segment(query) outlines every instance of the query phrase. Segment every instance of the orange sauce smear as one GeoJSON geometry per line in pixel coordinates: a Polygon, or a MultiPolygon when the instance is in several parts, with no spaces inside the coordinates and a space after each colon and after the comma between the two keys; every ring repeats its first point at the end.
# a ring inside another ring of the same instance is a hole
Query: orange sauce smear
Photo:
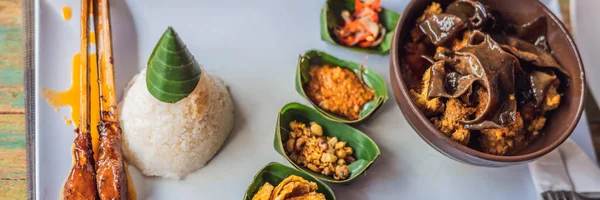
{"type": "MultiPolygon", "coordinates": [[[[62,107],[71,107],[71,115],[70,120],[74,126],[74,127],[80,124],[80,108],[79,104],[80,100],[80,91],[79,87],[81,80],[79,79],[80,67],[80,54],[78,53],[73,56],[72,63],[72,83],[70,88],[65,91],[56,91],[42,87],[41,92],[43,96],[51,106],[56,110],[60,109],[62,107]]],[[[97,159],[98,154],[96,154],[99,148],[99,134],[97,129],[95,128],[99,122],[100,116],[99,108],[93,108],[95,107],[99,107],[99,98],[90,98],[90,102],[92,106],[90,116],[90,132],[92,140],[92,144],[94,153],[94,158],[97,159]]],[[[99,97],[98,81],[97,70],[90,70],[90,95],[93,97],[99,97]]],[[[94,54],[90,54],[89,60],[94,60],[97,56],[94,54]]],[[[92,68],[96,68],[97,64],[94,62],[89,62],[92,68]]],[[[65,123],[67,123],[69,119],[65,119],[65,123]]]]}
{"type": "Polygon", "coordinates": [[[71,7],[67,6],[63,6],[65,7],[62,7],[62,11],[63,19],[68,21],[69,20],[71,19],[72,13],[71,7]]]}

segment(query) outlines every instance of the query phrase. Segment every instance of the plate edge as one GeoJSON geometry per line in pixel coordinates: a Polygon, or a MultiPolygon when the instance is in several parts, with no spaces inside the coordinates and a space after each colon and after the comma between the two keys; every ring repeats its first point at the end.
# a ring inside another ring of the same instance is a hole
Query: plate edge
{"type": "Polygon", "coordinates": [[[24,76],[24,89],[25,95],[24,99],[25,103],[25,115],[26,153],[27,187],[28,199],[36,199],[36,163],[35,122],[35,90],[36,86],[35,73],[35,67],[36,41],[35,39],[37,24],[35,20],[37,15],[38,1],[30,0],[23,0],[22,3],[23,36],[24,52],[23,62],[24,76]]]}

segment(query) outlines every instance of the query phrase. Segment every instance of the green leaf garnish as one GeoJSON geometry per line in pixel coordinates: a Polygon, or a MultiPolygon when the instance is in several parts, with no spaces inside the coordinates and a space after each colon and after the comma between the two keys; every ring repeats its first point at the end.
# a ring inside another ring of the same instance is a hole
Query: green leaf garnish
{"type": "Polygon", "coordinates": [[[249,186],[244,196],[244,200],[251,200],[253,196],[257,193],[260,188],[264,183],[268,182],[275,187],[283,180],[291,175],[299,176],[311,182],[315,182],[317,184],[318,188],[317,192],[321,193],[325,196],[327,200],[337,200],[331,188],[324,183],[320,181],[314,177],[306,173],[292,168],[276,162],[271,162],[259,171],[254,177],[253,181],[249,186]]]}
{"type": "Polygon", "coordinates": [[[294,167],[320,179],[328,182],[337,183],[346,183],[354,179],[367,170],[370,165],[375,161],[380,154],[380,151],[376,143],[370,138],[359,130],[345,124],[328,120],[313,109],[307,106],[297,103],[289,103],[283,107],[279,113],[278,118],[274,143],[274,147],[276,151],[287,159],[294,167]],[[310,169],[301,166],[293,162],[285,153],[284,146],[289,137],[289,123],[295,120],[307,124],[313,120],[323,128],[323,136],[337,137],[341,141],[346,141],[348,146],[354,150],[353,156],[358,160],[349,165],[350,171],[350,176],[344,180],[336,180],[332,177],[312,172],[310,169]]]}
{"type": "Polygon", "coordinates": [[[199,81],[202,72],[200,64],[196,61],[194,57],[189,51],[186,46],[181,40],[176,32],[170,26],[164,33],[155,47],[148,61],[148,66],[146,72],[146,78],[148,91],[156,98],[163,102],[174,103],[188,96],[196,87],[199,81]]]}
{"type": "Polygon", "coordinates": [[[341,12],[347,9],[350,13],[354,13],[355,0],[327,0],[327,1],[321,13],[320,23],[321,39],[327,42],[353,50],[370,53],[386,54],[390,51],[394,29],[400,18],[400,14],[382,7],[382,11],[378,14],[380,22],[385,28],[387,32],[381,44],[370,48],[364,48],[355,46],[351,47],[345,45],[338,42],[333,31],[341,19],[341,12]]]}
{"type": "Polygon", "coordinates": [[[384,79],[375,72],[365,67],[362,68],[362,79],[367,86],[375,91],[375,95],[374,99],[366,103],[359,114],[359,119],[353,120],[348,119],[325,110],[321,108],[307,96],[304,90],[304,86],[311,80],[308,74],[311,66],[320,66],[326,64],[337,66],[351,70],[358,76],[362,66],[360,64],[343,60],[337,58],[324,52],[315,50],[311,50],[299,57],[296,78],[296,88],[297,92],[309,101],[310,101],[314,108],[326,118],[333,121],[344,123],[354,123],[359,122],[367,118],[379,108],[388,98],[386,86],[384,79]]]}

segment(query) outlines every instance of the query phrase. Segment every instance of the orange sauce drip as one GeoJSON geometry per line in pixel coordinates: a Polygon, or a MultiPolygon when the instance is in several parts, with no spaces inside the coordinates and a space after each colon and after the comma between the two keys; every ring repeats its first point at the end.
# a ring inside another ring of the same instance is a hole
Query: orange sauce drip
{"type": "MultiPolygon", "coordinates": [[[[53,108],[57,110],[62,107],[71,107],[71,115],[70,119],[75,127],[80,124],[80,108],[79,104],[80,100],[80,90],[79,86],[81,81],[79,77],[80,65],[80,54],[78,53],[73,56],[72,63],[72,83],[70,88],[65,91],[55,91],[50,89],[44,88],[41,89],[42,95],[53,108]]],[[[90,132],[92,140],[92,145],[94,153],[94,158],[97,159],[99,146],[99,134],[96,128],[100,119],[99,98],[90,98],[91,107],[90,120],[90,132]]],[[[98,80],[98,70],[90,70],[90,93],[91,97],[99,97],[98,80]]],[[[88,57],[89,60],[96,60],[96,55],[91,53],[88,57]]],[[[90,66],[95,69],[97,65],[95,62],[89,62],[90,66]]]]}
{"type": "MultiPolygon", "coordinates": [[[[96,36],[95,32],[90,32],[89,35],[90,38],[89,39],[90,44],[96,44],[96,36]]],[[[93,67],[97,66],[95,62],[94,61],[94,66],[91,67],[93,67]]],[[[89,63],[92,63],[90,59],[89,63]]],[[[91,54],[94,55],[96,54],[91,54]]]]}
{"type": "Polygon", "coordinates": [[[65,124],[70,125],[72,124],[72,121],[68,119],[67,118],[66,116],[62,116],[62,118],[65,123],[65,124]]]}
{"type": "Polygon", "coordinates": [[[62,6],[62,11],[63,19],[66,20],[70,20],[70,19],[72,15],[72,11],[70,7],[68,6],[64,6],[63,8],[62,6]]]}

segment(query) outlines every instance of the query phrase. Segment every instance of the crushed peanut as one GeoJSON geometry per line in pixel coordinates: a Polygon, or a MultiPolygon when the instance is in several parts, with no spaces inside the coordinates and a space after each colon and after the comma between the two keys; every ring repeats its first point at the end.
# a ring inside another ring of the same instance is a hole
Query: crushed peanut
{"type": "Polygon", "coordinates": [[[307,168],[316,173],[320,173],[326,176],[332,176],[336,180],[341,180],[349,178],[349,169],[348,165],[357,160],[352,156],[353,152],[353,148],[346,146],[346,141],[339,141],[337,137],[333,137],[323,136],[322,127],[318,124],[314,122],[310,122],[310,127],[306,127],[306,124],[295,121],[291,121],[290,126],[289,138],[285,143],[285,149],[286,153],[292,161],[307,168]]]}

